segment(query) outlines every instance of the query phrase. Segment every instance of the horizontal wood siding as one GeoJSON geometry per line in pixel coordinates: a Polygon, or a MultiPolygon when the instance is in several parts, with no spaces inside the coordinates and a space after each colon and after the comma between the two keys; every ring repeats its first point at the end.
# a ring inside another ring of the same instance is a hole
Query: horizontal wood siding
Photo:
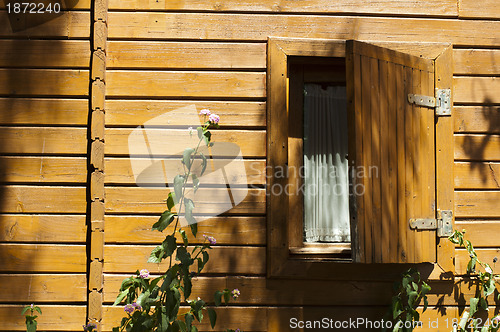
{"type": "MultiPolygon", "coordinates": [[[[89,104],[90,24],[90,1],[64,2],[61,14],[7,14],[4,0],[0,5],[0,69],[0,208],[0,281],[2,288],[0,311],[0,331],[26,331],[26,326],[21,311],[24,305],[34,303],[41,307],[43,314],[38,317],[38,331],[81,331],[86,319],[87,283],[87,198],[87,129],[89,104]]],[[[41,0],[47,4],[56,2],[41,0]]]]}

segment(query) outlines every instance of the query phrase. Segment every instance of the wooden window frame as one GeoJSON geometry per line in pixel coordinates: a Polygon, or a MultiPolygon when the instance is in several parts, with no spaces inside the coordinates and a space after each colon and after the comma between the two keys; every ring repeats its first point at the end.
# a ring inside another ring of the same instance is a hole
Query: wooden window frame
{"type": "MultiPolygon", "coordinates": [[[[288,65],[290,57],[323,57],[346,58],[346,42],[342,40],[328,40],[268,37],[267,89],[268,103],[267,122],[268,126],[267,145],[267,222],[267,274],[269,278],[297,278],[346,280],[354,278],[359,279],[393,279],[399,277],[400,273],[415,264],[384,264],[385,269],[380,269],[380,264],[352,263],[348,260],[339,259],[335,254],[340,251],[335,246],[321,245],[305,245],[298,239],[302,239],[302,227],[296,227],[298,218],[290,218],[291,215],[302,216],[302,206],[286,195],[273,195],[270,191],[275,185],[283,188],[294,183],[287,177],[274,177],[273,173],[276,167],[284,167],[297,162],[288,151],[302,145],[289,136],[289,130],[293,130],[293,124],[288,126],[289,106],[288,65]]],[[[453,164],[453,125],[452,117],[440,117],[436,123],[435,131],[436,143],[436,211],[453,210],[453,174],[450,169],[453,164]]],[[[433,59],[435,64],[435,87],[452,89],[452,48],[449,44],[431,43],[370,42],[373,44],[433,59]]],[[[447,278],[454,270],[454,246],[445,238],[440,238],[437,244],[437,262],[420,264],[416,266],[424,276],[433,279],[447,278]]]]}

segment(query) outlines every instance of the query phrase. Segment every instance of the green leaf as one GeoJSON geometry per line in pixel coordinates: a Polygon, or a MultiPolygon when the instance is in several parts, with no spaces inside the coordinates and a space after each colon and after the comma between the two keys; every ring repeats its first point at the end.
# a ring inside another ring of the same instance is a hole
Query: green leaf
{"type": "Polygon", "coordinates": [[[200,175],[201,176],[203,175],[206,169],[207,165],[207,159],[203,153],[201,152],[200,151],[200,155],[202,159],[202,163],[201,165],[202,167],[200,175]]]}
{"type": "Polygon", "coordinates": [[[36,332],[37,326],[37,322],[36,320],[37,316],[26,316],[26,324],[27,332],[36,332]]]}
{"type": "Polygon", "coordinates": [[[194,316],[190,313],[186,313],[185,316],[186,327],[187,331],[191,331],[192,323],[194,319],[194,316]]]}
{"type": "Polygon", "coordinates": [[[176,175],[174,178],[174,192],[177,199],[181,199],[182,195],[182,188],[184,184],[184,177],[180,175],[176,175]]]}
{"type": "Polygon", "coordinates": [[[186,323],[182,321],[178,320],[177,321],[177,322],[181,331],[183,332],[187,332],[186,323]]]}
{"type": "Polygon", "coordinates": [[[149,290],[144,291],[146,292],[141,293],[138,297],[137,301],[136,301],[138,305],[144,306],[147,302],[147,300],[151,294],[149,290]]]}
{"type": "Polygon", "coordinates": [[[423,312],[425,312],[428,307],[428,300],[426,296],[425,295],[423,299],[424,303],[423,312]]]}
{"type": "MultiPolygon", "coordinates": [[[[187,198],[185,200],[185,215],[186,219],[190,225],[191,224],[196,223],[196,221],[194,217],[193,216],[193,210],[195,206],[193,201],[191,199],[187,198]]],[[[195,233],[194,235],[196,236],[195,233]]]]}
{"type": "Polygon", "coordinates": [[[188,239],[186,233],[183,229],[180,229],[179,232],[180,233],[183,240],[184,245],[187,246],[188,244],[188,239]]]}
{"type": "Polygon", "coordinates": [[[165,253],[163,247],[163,245],[160,245],[153,249],[147,262],[150,263],[161,263],[162,259],[165,258],[165,253]]]}
{"type": "Polygon", "coordinates": [[[120,292],[113,304],[113,306],[115,306],[122,302],[123,299],[128,295],[129,291],[129,289],[127,289],[125,290],[120,292]]]}
{"type": "Polygon", "coordinates": [[[475,256],[473,256],[470,260],[467,266],[467,272],[470,273],[474,272],[475,270],[476,263],[477,261],[477,257],[475,256]]]}
{"type": "Polygon", "coordinates": [[[167,210],[162,213],[158,221],[152,226],[152,230],[157,230],[161,232],[169,226],[175,218],[176,215],[167,210]]]}
{"type": "Polygon", "coordinates": [[[190,228],[193,235],[196,237],[197,231],[197,224],[195,219],[195,222],[191,224],[190,223],[190,228]]]}
{"type": "Polygon", "coordinates": [[[176,192],[169,192],[167,200],[167,206],[170,211],[171,211],[174,206],[178,203],[175,193],[176,192]]]}
{"type": "Polygon", "coordinates": [[[192,287],[192,283],[190,278],[189,275],[185,275],[183,279],[184,283],[184,296],[186,300],[188,299],[191,294],[192,287]]]}
{"type": "Polygon", "coordinates": [[[479,302],[479,298],[471,298],[470,301],[470,308],[469,313],[471,318],[477,311],[478,304],[479,302]]]}
{"type": "Polygon", "coordinates": [[[169,234],[163,242],[162,245],[164,249],[165,253],[165,257],[168,257],[172,255],[177,247],[176,240],[175,236],[169,234]]]}
{"type": "Polygon", "coordinates": [[[214,301],[216,306],[220,306],[221,305],[222,297],[223,293],[220,291],[216,291],[214,295],[214,301]]]}
{"type": "Polygon", "coordinates": [[[486,301],[486,299],[481,297],[479,303],[479,304],[482,309],[486,310],[488,309],[488,305],[486,301]]]}
{"type": "Polygon", "coordinates": [[[224,292],[224,299],[226,306],[230,301],[230,291],[226,289],[224,292]]]}
{"type": "Polygon", "coordinates": [[[191,167],[191,157],[193,153],[195,150],[192,148],[186,148],[183,153],[183,156],[182,163],[185,164],[188,169],[191,167]]]}
{"type": "Polygon", "coordinates": [[[203,135],[203,128],[201,127],[197,127],[197,132],[199,140],[200,139],[202,139],[203,135]]]}
{"type": "Polygon", "coordinates": [[[195,174],[192,174],[193,186],[195,194],[197,190],[198,190],[200,182],[198,178],[195,174]]]}
{"type": "Polygon", "coordinates": [[[211,308],[207,308],[207,310],[210,322],[212,329],[215,327],[217,316],[215,310],[211,308]]]}
{"type": "Polygon", "coordinates": [[[415,302],[418,296],[418,293],[416,291],[412,291],[408,293],[408,303],[411,308],[413,308],[415,304],[415,302]]]}
{"type": "Polygon", "coordinates": [[[31,309],[31,307],[32,306],[28,305],[24,307],[22,311],[21,315],[24,315],[27,311],[31,309]]]}
{"type": "Polygon", "coordinates": [[[496,288],[495,281],[494,277],[490,276],[490,277],[486,282],[483,287],[484,287],[484,296],[486,297],[490,295],[494,292],[496,288]]]}
{"type": "Polygon", "coordinates": [[[207,146],[209,146],[209,145],[211,138],[211,132],[209,131],[205,131],[203,135],[204,135],[204,140],[207,146]]]}
{"type": "Polygon", "coordinates": [[[422,290],[422,295],[426,295],[427,293],[431,291],[431,287],[427,284],[428,283],[422,282],[422,287],[421,292],[422,290]]]}

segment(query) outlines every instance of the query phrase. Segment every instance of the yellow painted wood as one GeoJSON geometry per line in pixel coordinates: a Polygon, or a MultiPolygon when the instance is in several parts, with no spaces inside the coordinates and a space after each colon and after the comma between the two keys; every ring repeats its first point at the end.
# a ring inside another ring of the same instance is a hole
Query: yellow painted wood
{"type": "MultiPolygon", "coordinates": [[[[42,331],[82,331],[82,326],[85,322],[86,311],[86,307],[82,305],[45,305],[41,304],[39,306],[44,313],[37,318],[38,325],[37,330],[42,331]]],[[[25,319],[20,314],[24,306],[25,305],[18,305],[2,304],[0,307],[0,319],[2,322],[1,331],[26,331],[25,319]]]]}
{"type": "Polygon", "coordinates": [[[386,0],[373,3],[367,3],[360,0],[351,0],[340,3],[332,2],[324,0],[307,0],[298,5],[292,1],[281,1],[274,3],[270,3],[262,0],[249,2],[240,2],[233,0],[222,3],[214,1],[191,1],[187,3],[182,1],[164,1],[152,2],[144,0],[127,0],[123,1],[111,0],[109,4],[111,9],[159,10],[204,11],[222,12],[227,11],[288,13],[286,12],[315,13],[337,13],[341,12],[350,13],[402,14],[407,15],[415,14],[422,15],[457,16],[457,10],[456,2],[449,0],[441,0],[430,4],[422,0],[414,1],[400,1],[396,2],[386,0]]]}
{"type": "Polygon", "coordinates": [[[217,68],[244,69],[265,69],[266,63],[266,44],[262,43],[221,43],[211,42],[207,43],[189,42],[154,42],[132,41],[110,41],[108,44],[107,67],[111,69],[120,68],[204,68],[214,69],[217,68]]]}
{"type": "Polygon", "coordinates": [[[500,205],[497,203],[500,202],[500,191],[455,191],[455,216],[465,218],[479,218],[483,217],[494,218],[500,216],[500,205]]]}
{"type": "MultiPolygon", "coordinates": [[[[169,193],[169,189],[163,188],[145,188],[113,187],[105,187],[106,199],[106,213],[110,214],[119,213],[162,213],[167,209],[165,201],[169,193]]],[[[252,215],[265,213],[265,204],[266,198],[264,189],[248,189],[247,195],[241,203],[223,213],[236,214],[247,214],[252,215]]],[[[210,188],[210,198],[205,196],[202,200],[195,201],[195,205],[203,208],[206,213],[224,210],[231,206],[227,203],[223,203],[227,198],[228,193],[226,188],[222,188],[215,190],[210,188]]],[[[201,188],[197,191],[201,194],[207,189],[201,188]]],[[[232,189],[236,192],[240,192],[247,189],[232,189]]],[[[194,211],[196,214],[196,207],[194,211]]]]}
{"type": "Polygon", "coordinates": [[[4,173],[0,176],[1,182],[12,182],[43,183],[77,183],[82,184],[86,182],[87,163],[85,158],[73,157],[13,157],[1,156],[0,163],[4,173]]]}
{"type": "MultiPolygon", "coordinates": [[[[190,244],[201,243],[205,240],[199,235],[213,236],[220,245],[228,244],[235,245],[265,245],[266,241],[265,235],[266,225],[264,217],[254,217],[250,216],[240,217],[214,217],[198,222],[198,237],[194,238],[190,232],[186,231],[190,244]]],[[[155,244],[162,242],[167,234],[173,231],[174,225],[169,226],[164,232],[152,231],[151,226],[158,220],[158,216],[115,216],[109,215],[105,217],[106,230],[105,233],[105,240],[107,244],[120,243],[140,243],[144,244],[148,243],[155,244]]]]}
{"type": "MultiPolygon", "coordinates": [[[[496,248],[486,249],[479,249],[475,249],[479,260],[490,265],[492,269],[494,274],[498,274],[500,269],[497,264],[494,264],[493,260],[500,255],[500,249],[496,248]]],[[[456,249],[456,268],[457,274],[467,274],[467,265],[470,259],[468,252],[464,249],[456,249]]]]}
{"type": "Polygon", "coordinates": [[[161,71],[113,71],[111,70],[107,72],[106,92],[107,96],[123,96],[180,97],[232,97],[265,98],[265,74],[258,72],[213,72],[169,71],[165,72],[161,71]]]}
{"type": "Polygon", "coordinates": [[[1,214],[0,217],[0,242],[69,242],[73,243],[78,242],[85,243],[87,234],[86,219],[84,215],[38,215],[1,214]]]}
{"type": "Polygon", "coordinates": [[[492,18],[498,18],[500,15],[500,10],[498,6],[498,2],[494,0],[485,0],[480,3],[480,5],[476,2],[472,0],[459,0],[459,16],[462,17],[492,18]]]}
{"type": "Polygon", "coordinates": [[[455,133],[481,133],[500,134],[500,113],[497,106],[489,105],[484,105],[480,106],[458,106],[454,107],[454,129],[455,133]]]}
{"type": "Polygon", "coordinates": [[[44,244],[8,244],[2,243],[0,246],[0,255],[2,263],[0,267],[0,271],[5,272],[9,272],[13,271],[20,272],[59,272],[82,273],[86,272],[86,250],[84,245],[66,245],[44,244]]]}
{"type": "Polygon", "coordinates": [[[2,143],[0,146],[0,153],[8,154],[12,153],[21,154],[85,154],[87,149],[86,128],[44,127],[3,127],[0,133],[0,140],[2,143]]]}
{"type": "Polygon", "coordinates": [[[0,122],[5,125],[11,124],[64,125],[86,125],[88,117],[88,101],[83,99],[54,99],[20,98],[0,98],[0,122]]]}
{"type": "MultiPolygon", "coordinates": [[[[191,138],[187,129],[155,129],[151,128],[143,129],[143,132],[146,138],[142,136],[136,136],[130,141],[129,136],[134,129],[129,129],[107,128],[105,134],[106,138],[105,153],[107,156],[114,155],[128,155],[130,145],[134,154],[147,155],[150,153],[145,148],[144,140],[147,140],[153,155],[182,155],[184,148],[178,147],[196,146],[198,139],[195,130],[191,138]]],[[[242,156],[247,157],[265,157],[265,131],[261,130],[211,130],[212,134],[211,142],[223,144],[227,142],[236,144],[240,148],[242,156]]],[[[200,149],[208,158],[207,148],[202,146],[200,149]]],[[[219,151],[217,155],[222,156],[223,151],[219,151]]],[[[232,151],[227,153],[234,153],[232,151]]]]}
{"type": "MultiPolygon", "coordinates": [[[[250,274],[264,274],[266,261],[265,252],[265,247],[234,247],[216,246],[210,252],[210,259],[202,273],[213,273],[250,274]]],[[[106,258],[104,262],[104,273],[135,273],[136,270],[145,268],[154,273],[161,273],[168,269],[168,260],[164,260],[161,264],[146,263],[151,252],[156,246],[134,245],[127,246],[123,245],[105,245],[104,254],[106,258]]]]}
{"type": "MultiPolygon", "coordinates": [[[[34,15],[22,17],[25,21],[18,27],[28,27],[25,29],[20,29],[19,31],[13,32],[10,23],[2,24],[0,27],[0,37],[55,37],[78,38],[88,38],[90,35],[90,13],[87,11],[72,11],[58,16],[48,21],[45,15],[34,15]]],[[[8,16],[6,11],[0,11],[0,22],[9,22],[8,16]]]]}
{"type": "Polygon", "coordinates": [[[26,186],[14,185],[12,186],[5,186],[1,189],[3,197],[0,209],[0,213],[85,213],[86,209],[86,191],[84,187],[68,187],[46,186],[26,186]]]}
{"type": "Polygon", "coordinates": [[[454,93],[453,97],[454,103],[478,103],[483,104],[500,103],[500,98],[498,92],[500,89],[500,77],[455,77],[453,82],[454,88],[454,93]]]}
{"type": "Polygon", "coordinates": [[[187,107],[193,108],[198,112],[204,109],[208,109],[213,113],[220,115],[221,119],[220,126],[257,127],[264,127],[266,123],[266,102],[241,102],[219,101],[172,101],[148,100],[144,101],[124,100],[108,100],[106,103],[106,126],[119,126],[123,125],[132,126],[137,126],[153,119],[159,125],[185,125],[189,119],[189,115],[177,110],[187,107]],[[170,112],[176,116],[165,116],[170,112]],[[166,120],[171,121],[168,124],[166,120]]]}
{"type": "Polygon", "coordinates": [[[393,40],[409,41],[422,40],[430,42],[448,42],[457,45],[496,45],[498,41],[500,22],[496,21],[452,20],[411,18],[412,19],[371,17],[291,15],[251,15],[225,14],[215,15],[208,13],[151,13],[139,12],[135,13],[119,12],[111,12],[109,16],[109,38],[144,38],[153,39],[157,38],[196,39],[200,38],[200,22],[211,22],[202,26],[202,38],[216,40],[242,40],[265,41],[272,31],[272,35],[283,37],[316,38],[348,40],[347,39],[386,41],[393,40]],[[176,25],[180,27],[176,29],[167,29],[176,25]]]}
{"type": "Polygon", "coordinates": [[[31,302],[35,304],[57,302],[81,302],[86,301],[86,297],[87,279],[85,274],[1,274],[0,281],[4,286],[0,295],[1,302],[31,302]]]}
{"type": "MultiPolygon", "coordinates": [[[[106,158],[105,162],[106,168],[105,180],[106,184],[135,184],[136,180],[132,169],[131,162],[135,165],[142,164],[147,167],[152,163],[148,160],[136,158],[106,158]]],[[[230,164],[224,167],[228,173],[232,174],[230,181],[231,184],[238,184],[261,185],[265,184],[266,180],[265,175],[265,160],[245,159],[243,163],[244,163],[245,172],[238,173],[242,166],[239,162],[235,164],[230,164]]],[[[180,161],[180,157],[163,163],[165,170],[168,174],[177,174],[180,161]]],[[[222,175],[217,179],[216,183],[226,183],[222,175]]],[[[158,179],[159,183],[162,179],[158,179]]]]}
{"type": "Polygon", "coordinates": [[[89,74],[88,70],[71,70],[49,69],[0,69],[0,95],[32,95],[55,96],[78,96],[83,97],[88,96],[88,84],[89,74]]]}
{"type": "MultiPolygon", "coordinates": [[[[469,48],[467,49],[456,49],[453,51],[454,63],[454,73],[460,75],[497,75],[500,68],[500,50],[496,49],[479,49],[469,48]]],[[[484,8],[483,6],[484,2],[482,2],[480,7],[475,4],[475,8],[484,8]]]]}
{"type": "Polygon", "coordinates": [[[500,135],[491,135],[469,134],[455,134],[454,139],[454,155],[455,159],[459,160],[490,161],[496,161],[500,160],[500,135]]]}
{"type": "Polygon", "coordinates": [[[457,230],[466,230],[465,237],[476,247],[500,247],[500,239],[497,235],[500,228],[500,220],[469,220],[460,220],[455,222],[455,226],[457,230]]]}
{"type": "Polygon", "coordinates": [[[500,163],[496,162],[456,162],[454,165],[454,181],[456,189],[500,189],[500,163]]]}
{"type": "MultiPolygon", "coordinates": [[[[90,56],[90,44],[88,40],[28,40],[1,40],[0,43],[0,66],[5,67],[79,67],[84,68],[89,66],[90,56]]],[[[0,6],[4,5],[1,2],[0,6]]]]}

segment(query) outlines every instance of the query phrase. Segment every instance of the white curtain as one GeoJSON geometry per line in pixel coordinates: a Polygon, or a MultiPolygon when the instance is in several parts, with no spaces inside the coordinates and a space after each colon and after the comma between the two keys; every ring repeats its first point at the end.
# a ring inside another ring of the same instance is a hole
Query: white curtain
{"type": "Polygon", "coordinates": [[[304,99],[304,227],[304,242],[350,242],[349,209],[349,193],[348,162],[347,158],[348,148],[346,99],[346,88],[341,86],[329,86],[324,88],[317,84],[305,84],[304,99]]]}

